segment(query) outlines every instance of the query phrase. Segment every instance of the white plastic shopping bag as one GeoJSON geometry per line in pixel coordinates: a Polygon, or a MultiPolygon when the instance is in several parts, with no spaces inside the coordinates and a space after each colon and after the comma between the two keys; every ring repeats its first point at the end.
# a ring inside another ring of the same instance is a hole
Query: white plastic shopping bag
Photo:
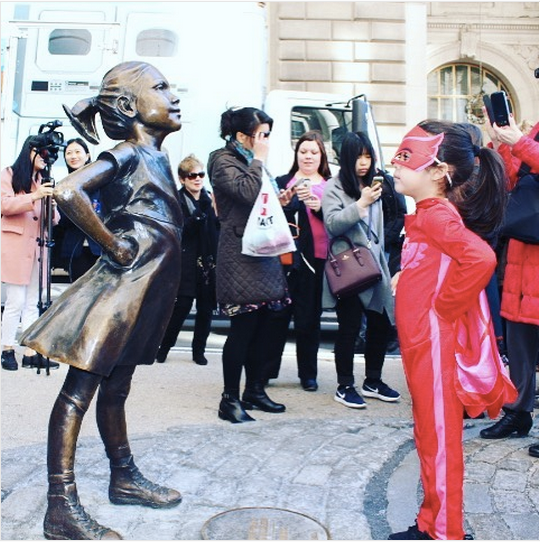
{"type": "Polygon", "coordinates": [[[263,175],[261,190],[253,207],[246,225],[242,241],[242,254],[257,257],[279,256],[284,253],[295,251],[296,247],[283,210],[272,184],[266,175],[263,175]]]}

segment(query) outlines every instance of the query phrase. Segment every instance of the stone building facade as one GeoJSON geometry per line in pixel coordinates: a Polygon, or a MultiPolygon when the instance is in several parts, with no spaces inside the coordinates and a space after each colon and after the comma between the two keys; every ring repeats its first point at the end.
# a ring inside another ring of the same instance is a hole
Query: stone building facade
{"type": "MultiPolygon", "coordinates": [[[[372,104],[382,143],[384,158],[387,163],[406,130],[428,116],[428,77],[444,66],[460,65],[465,74],[470,68],[485,71],[508,92],[517,119],[538,120],[539,81],[534,78],[533,70],[538,67],[539,41],[539,4],[535,2],[339,2],[330,1],[283,2],[268,2],[269,56],[269,90],[278,89],[336,93],[348,97],[364,93],[372,104]]],[[[488,92],[498,89],[491,84],[486,87],[488,92]]],[[[462,110],[464,102],[457,102],[462,110]]]]}

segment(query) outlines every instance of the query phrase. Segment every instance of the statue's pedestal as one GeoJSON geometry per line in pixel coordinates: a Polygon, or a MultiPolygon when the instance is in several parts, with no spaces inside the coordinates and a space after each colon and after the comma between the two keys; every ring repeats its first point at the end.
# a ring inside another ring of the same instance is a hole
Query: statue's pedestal
{"type": "Polygon", "coordinates": [[[201,533],[203,540],[329,540],[330,536],[325,527],[317,521],[304,514],[284,509],[264,507],[247,507],[230,510],[216,515],[209,519],[203,526],[201,533]]]}

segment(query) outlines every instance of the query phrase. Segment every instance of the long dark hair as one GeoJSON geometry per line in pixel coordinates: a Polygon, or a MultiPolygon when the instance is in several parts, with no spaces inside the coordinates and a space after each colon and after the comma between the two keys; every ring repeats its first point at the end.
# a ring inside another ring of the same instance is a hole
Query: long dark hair
{"type": "Polygon", "coordinates": [[[456,205],[466,227],[493,245],[503,220],[506,202],[506,173],[503,160],[497,152],[489,148],[477,146],[472,140],[470,130],[462,124],[440,121],[425,120],[418,125],[431,134],[445,133],[445,137],[438,150],[437,158],[451,166],[449,173],[453,184],[446,186],[447,198],[456,205]]]}
{"type": "Polygon", "coordinates": [[[331,177],[331,171],[328,162],[326,150],[324,146],[324,141],[320,132],[316,131],[308,131],[302,135],[295,146],[294,155],[294,161],[289,173],[292,177],[299,170],[298,159],[297,157],[298,151],[302,143],[306,141],[315,141],[319,148],[321,155],[321,160],[318,168],[318,172],[323,178],[327,179],[331,177]]]}
{"type": "MultiPolygon", "coordinates": [[[[68,146],[72,144],[72,143],[76,143],[80,145],[84,150],[88,157],[84,165],[85,165],[91,162],[91,158],[89,149],[87,144],[82,138],[73,138],[69,140],[65,143],[64,152],[64,159],[65,161],[65,156],[68,146]]],[[[66,161],[66,166],[69,174],[76,170],[69,166],[66,161]]]]}
{"type": "Polygon", "coordinates": [[[368,136],[363,132],[349,132],[344,137],[342,144],[340,156],[340,168],[339,177],[343,187],[344,192],[352,198],[357,199],[361,198],[360,180],[364,186],[370,186],[376,171],[375,164],[375,152],[372,144],[368,136]],[[372,158],[371,164],[367,174],[361,180],[356,173],[356,163],[360,155],[365,153],[369,154],[372,158]]]}
{"type": "Polygon", "coordinates": [[[240,132],[247,135],[253,134],[259,125],[268,123],[271,131],[273,124],[273,119],[266,113],[259,109],[251,107],[245,107],[240,109],[232,108],[228,109],[222,114],[220,128],[221,132],[220,135],[222,139],[227,140],[235,137],[236,133],[240,132]]]}
{"type": "Polygon", "coordinates": [[[15,194],[26,193],[30,193],[32,184],[34,164],[30,157],[30,154],[33,148],[30,142],[36,136],[28,136],[25,141],[17,158],[11,167],[13,172],[12,181],[13,190],[15,194]]]}

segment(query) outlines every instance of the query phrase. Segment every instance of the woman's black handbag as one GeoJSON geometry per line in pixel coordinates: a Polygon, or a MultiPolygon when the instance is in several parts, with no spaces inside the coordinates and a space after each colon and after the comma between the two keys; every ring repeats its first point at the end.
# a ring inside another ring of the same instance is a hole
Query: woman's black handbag
{"type": "Polygon", "coordinates": [[[520,178],[512,191],[510,192],[505,215],[505,220],[501,230],[502,236],[518,240],[528,244],[539,244],[539,188],[538,175],[528,173],[520,178]]]}

